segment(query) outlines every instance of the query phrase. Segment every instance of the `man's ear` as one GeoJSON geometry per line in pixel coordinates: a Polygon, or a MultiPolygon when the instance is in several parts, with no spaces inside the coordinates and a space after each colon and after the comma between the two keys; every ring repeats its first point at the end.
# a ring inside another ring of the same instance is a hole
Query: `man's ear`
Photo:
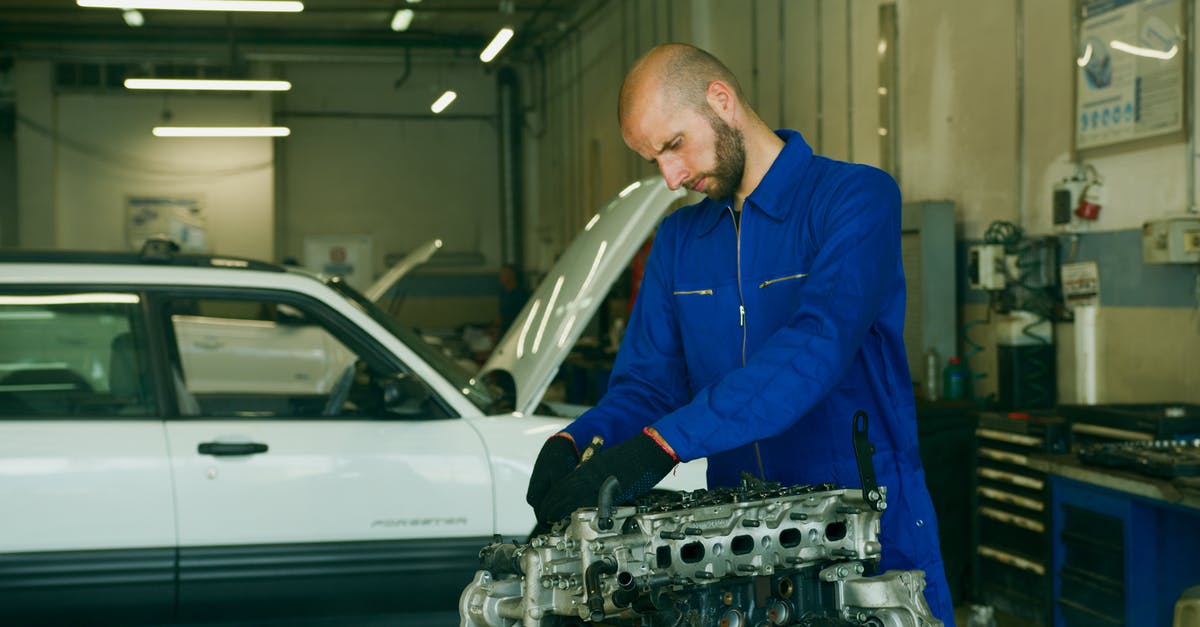
{"type": "Polygon", "coordinates": [[[728,124],[732,124],[735,117],[738,104],[736,94],[731,86],[723,81],[715,80],[709,83],[706,92],[706,98],[712,110],[728,124]]]}

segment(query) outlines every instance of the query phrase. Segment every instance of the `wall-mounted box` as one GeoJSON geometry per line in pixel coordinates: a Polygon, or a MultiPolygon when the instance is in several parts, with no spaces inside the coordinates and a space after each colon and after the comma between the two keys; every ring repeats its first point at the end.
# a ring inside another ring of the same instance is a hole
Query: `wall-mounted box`
{"type": "Polygon", "coordinates": [[[994,290],[1003,290],[1006,285],[1006,263],[1004,247],[999,244],[984,244],[971,246],[968,250],[967,263],[967,271],[968,285],[971,289],[994,290]]]}
{"type": "Polygon", "coordinates": [[[1200,263],[1200,216],[1175,216],[1146,222],[1143,227],[1143,262],[1148,263],[1200,263]]]}

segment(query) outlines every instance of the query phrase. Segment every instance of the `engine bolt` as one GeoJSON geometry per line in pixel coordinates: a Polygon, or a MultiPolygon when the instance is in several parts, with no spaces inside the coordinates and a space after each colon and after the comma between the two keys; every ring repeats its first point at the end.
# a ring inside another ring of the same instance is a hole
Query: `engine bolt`
{"type": "Polygon", "coordinates": [[[722,602],[726,605],[732,605],[733,601],[733,597],[732,593],[727,591],[723,594],[722,598],[722,602]]]}

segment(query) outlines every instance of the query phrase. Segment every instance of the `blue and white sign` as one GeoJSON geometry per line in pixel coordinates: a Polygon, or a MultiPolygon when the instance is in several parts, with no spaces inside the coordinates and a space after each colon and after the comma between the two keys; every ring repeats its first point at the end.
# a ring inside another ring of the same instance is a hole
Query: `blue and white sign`
{"type": "Polygon", "coordinates": [[[1182,0],[1086,0],[1083,6],[1077,59],[1076,117],[1081,120],[1076,133],[1076,148],[1084,149],[1174,132],[1183,129],[1184,40],[1182,0]]]}

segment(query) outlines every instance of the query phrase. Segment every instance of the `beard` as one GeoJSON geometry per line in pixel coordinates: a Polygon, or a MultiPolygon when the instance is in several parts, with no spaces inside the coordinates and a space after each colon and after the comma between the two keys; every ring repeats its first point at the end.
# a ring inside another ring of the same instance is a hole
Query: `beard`
{"type": "Polygon", "coordinates": [[[716,163],[711,171],[703,175],[711,180],[705,191],[706,196],[714,200],[721,200],[732,197],[742,181],[746,159],[743,133],[724,122],[721,118],[710,112],[708,121],[715,134],[715,157],[716,163]]]}

